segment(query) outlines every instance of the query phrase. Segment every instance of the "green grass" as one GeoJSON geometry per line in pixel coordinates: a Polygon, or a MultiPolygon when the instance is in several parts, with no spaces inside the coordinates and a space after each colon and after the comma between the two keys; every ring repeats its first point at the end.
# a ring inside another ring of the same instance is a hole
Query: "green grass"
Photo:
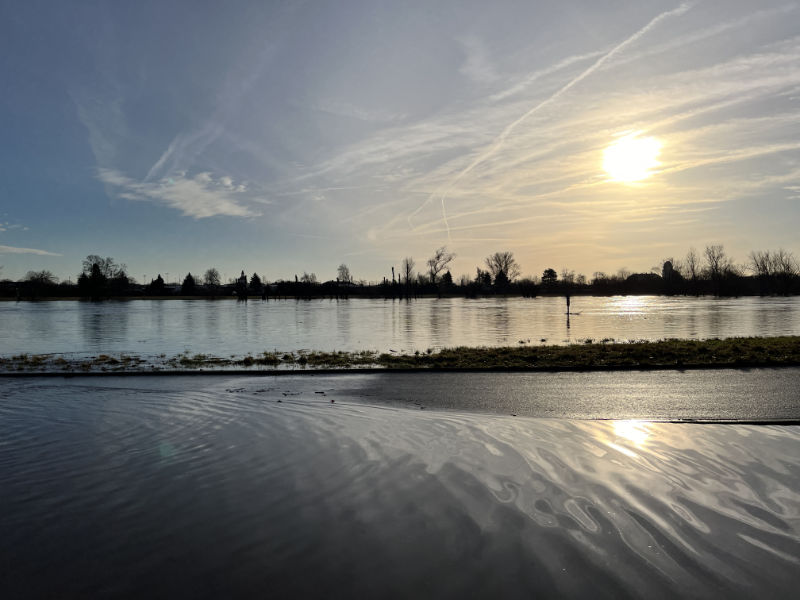
{"type": "Polygon", "coordinates": [[[702,340],[665,340],[653,342],[596,343],[591,341],[565,346],[526,346],[491,348],[462,347],[445,349],[433,354],[400,355],[380,354],[376,363],[388,368],[461,369],[527,369],[531,370],[569,368],[591,369],[596,368],[738,366],[800,365],[800,336],[769,338],[741,338],[702,340]]]}
{"type": "Polygon", "coordinates": [[[460,347],[403,354],[378,353],[374,351],[344,352],[301,351],[284,353],[266,351],[260,354],[226,358],[186,352],[173,357],[162,355],[152,360],[126,354],[115,356],[103,354],[91,358],[69,359],[59,355],[37,355],[21,354],[0,359],[0,372],[91,371],[140,372],[144,370],[188,370],[250,368],[259,370],[336,369],[369,368],[434,370],[534,370],[636,368],[749,367],[800,365],[800,335],[787,337],[714,339],[708,340],[666,340],[651,342],[620,342],[587,340],[567,346],[550,345],[530,346],[522,344],[511,347],[460,347]]]}

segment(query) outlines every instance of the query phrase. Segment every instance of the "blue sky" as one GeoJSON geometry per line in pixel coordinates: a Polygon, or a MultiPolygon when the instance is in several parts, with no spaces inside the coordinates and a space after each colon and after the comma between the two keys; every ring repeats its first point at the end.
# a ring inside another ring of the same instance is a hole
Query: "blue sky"
{"type": "Polygon", "coordinates": [[[720,242],[741,263],[750,250],[784,247],[798,253],[800,221],[800,6],[797,2],[707,1],[565,2],[356,2],[0,2],[0,277],[22,277],[27,270],[47,269],[73,281],[86,254],[109,255],[126,264],[134,278],[200,273],[213,265],[230,278],[241,269],[275,279],[309,271],[327,280],[344,261],[358,279],[379,280],[408,255],[421,263],[443,243],[457,254],[453,274],[471,274],[491,251],[513,250],[525,274],[540,274],[546,266],[583,272],[649,269],[665,257],[684,255],[688,247],[720,242]],[[635,183],[614,182],[602,168],[603,150],[622,136],[633,134],[658,138],[662,151],[650,177],[635,183]]]}

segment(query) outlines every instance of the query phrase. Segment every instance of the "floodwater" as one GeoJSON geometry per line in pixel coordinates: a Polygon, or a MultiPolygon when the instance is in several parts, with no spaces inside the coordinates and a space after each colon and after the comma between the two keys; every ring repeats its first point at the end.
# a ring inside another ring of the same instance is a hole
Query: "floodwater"
{"type": "MultiPolygon", "coordinates": [[[[0,585],[5,597],[399,597],[590,597],[595,598],[660,597],[794,598],[800,581],[800,427],[548,419],[396,407],[373,394],[371,404],[349,400],[346,390],[332,396],[333,377],[214,377],[0,379],[0,585]]],[[[345,376],[350,388],[391,388],[385,376],[345,376]]],[[[427,399],[422,380],[418,399],[427,399]]]]}
{"type": "Polygon", "coordinates": [[[186,351],[223,356],[269,351],[324,350],[368,350],[408,352],[454,346],[488,346],[549,343],[556,344],[590,339],[639,340],[749,336],[800,335],[800,298],[767,298],[753,297],[730,299],[642,296],[572,297],[572,315],[567,322],[564,297],[472,299],[452,298],[405,301],[357,299],[345,300],[279,301],[238,303],[228,300],[141,300],[98,303],[62,301],[44,302],[0,302],[0,355],[62,353],[89,355],[101,353],[131,353],[144,356],[173,355],[186,351]]]}

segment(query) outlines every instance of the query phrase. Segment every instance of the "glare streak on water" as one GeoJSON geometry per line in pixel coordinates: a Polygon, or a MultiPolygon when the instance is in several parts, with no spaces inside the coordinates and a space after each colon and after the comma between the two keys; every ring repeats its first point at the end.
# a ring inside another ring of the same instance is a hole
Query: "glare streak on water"
{"type": "Polygon", "coordinates": [[[199,384],[162,378],[119,381],[8,381],[0,398],[0,537],[6,589],[24,586],[34,596],[58,591],[60,597],[108,595],[217,597],[221,595],[456,597],[646,597],[792,597],[800,564],[800,428],[530,419],[355,404],[307,391],[297,395],[286,379],[215,379],[199,384]]]}
{"type": "Polygon", "coordinates": [[[125,352],[148,356],[164,353],[170,356],[186,351],[223,356],[278,350],[369,350],[407,352],[460,345],[479,346],[554,343],[608,338],[617,340],[642,339],[800,335],[800,298],[765,298],[753,297],[728,299],[644,296],[580,297],[572,298],[572,317],[567,322],[564,298],[428,298],[411,301],[355,299],[347,300],[278,301],[238,303],[227,300],[144,300],[97,303],[63,301],[53,302],[0,302],[0,355],[27,353],[74,353],[86,355],[125,352]]]}

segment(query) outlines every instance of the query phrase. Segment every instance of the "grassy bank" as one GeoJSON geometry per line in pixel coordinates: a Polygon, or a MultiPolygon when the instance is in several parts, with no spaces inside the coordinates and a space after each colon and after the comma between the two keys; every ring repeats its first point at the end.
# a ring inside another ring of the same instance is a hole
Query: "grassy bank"
{"type": "Polygon", "coordinates": [[[349,352],[265,352],[261,354],[229,357],[185,353],[175,356],[144,357],[125,354],[73,358],[63,355],[37,355],[21,354],[0,359],[0,373],[49,372],[82,373],[96,372],[211,371],[219,370],[288,371],[326,369],[482,370],[576,370],[643,368],[764,367],[800,365],[800,336],[787,337],[714,339],[710,340],[665,340],[653,342],[615,342],[587,340],[583,343],[564,346],[462,347],[408,354],[380,353],[371,351],[349,352]]]}
{"type": "Polygon", "coordinates": [[[554,369],[567,368],[591,369],[596,368],[665,367],[757,366],[800,365],[800,336],[768,338],[733,338],[721,340],[666,340],[651,342],[604,343],[588,340],[584,343],[565,346],[531,346],[488,348],[459,348],[445,349],[440,352],[407,356],[381,355],[376,359],[383,367],[411,367],[457,369],[554,369]]]}

